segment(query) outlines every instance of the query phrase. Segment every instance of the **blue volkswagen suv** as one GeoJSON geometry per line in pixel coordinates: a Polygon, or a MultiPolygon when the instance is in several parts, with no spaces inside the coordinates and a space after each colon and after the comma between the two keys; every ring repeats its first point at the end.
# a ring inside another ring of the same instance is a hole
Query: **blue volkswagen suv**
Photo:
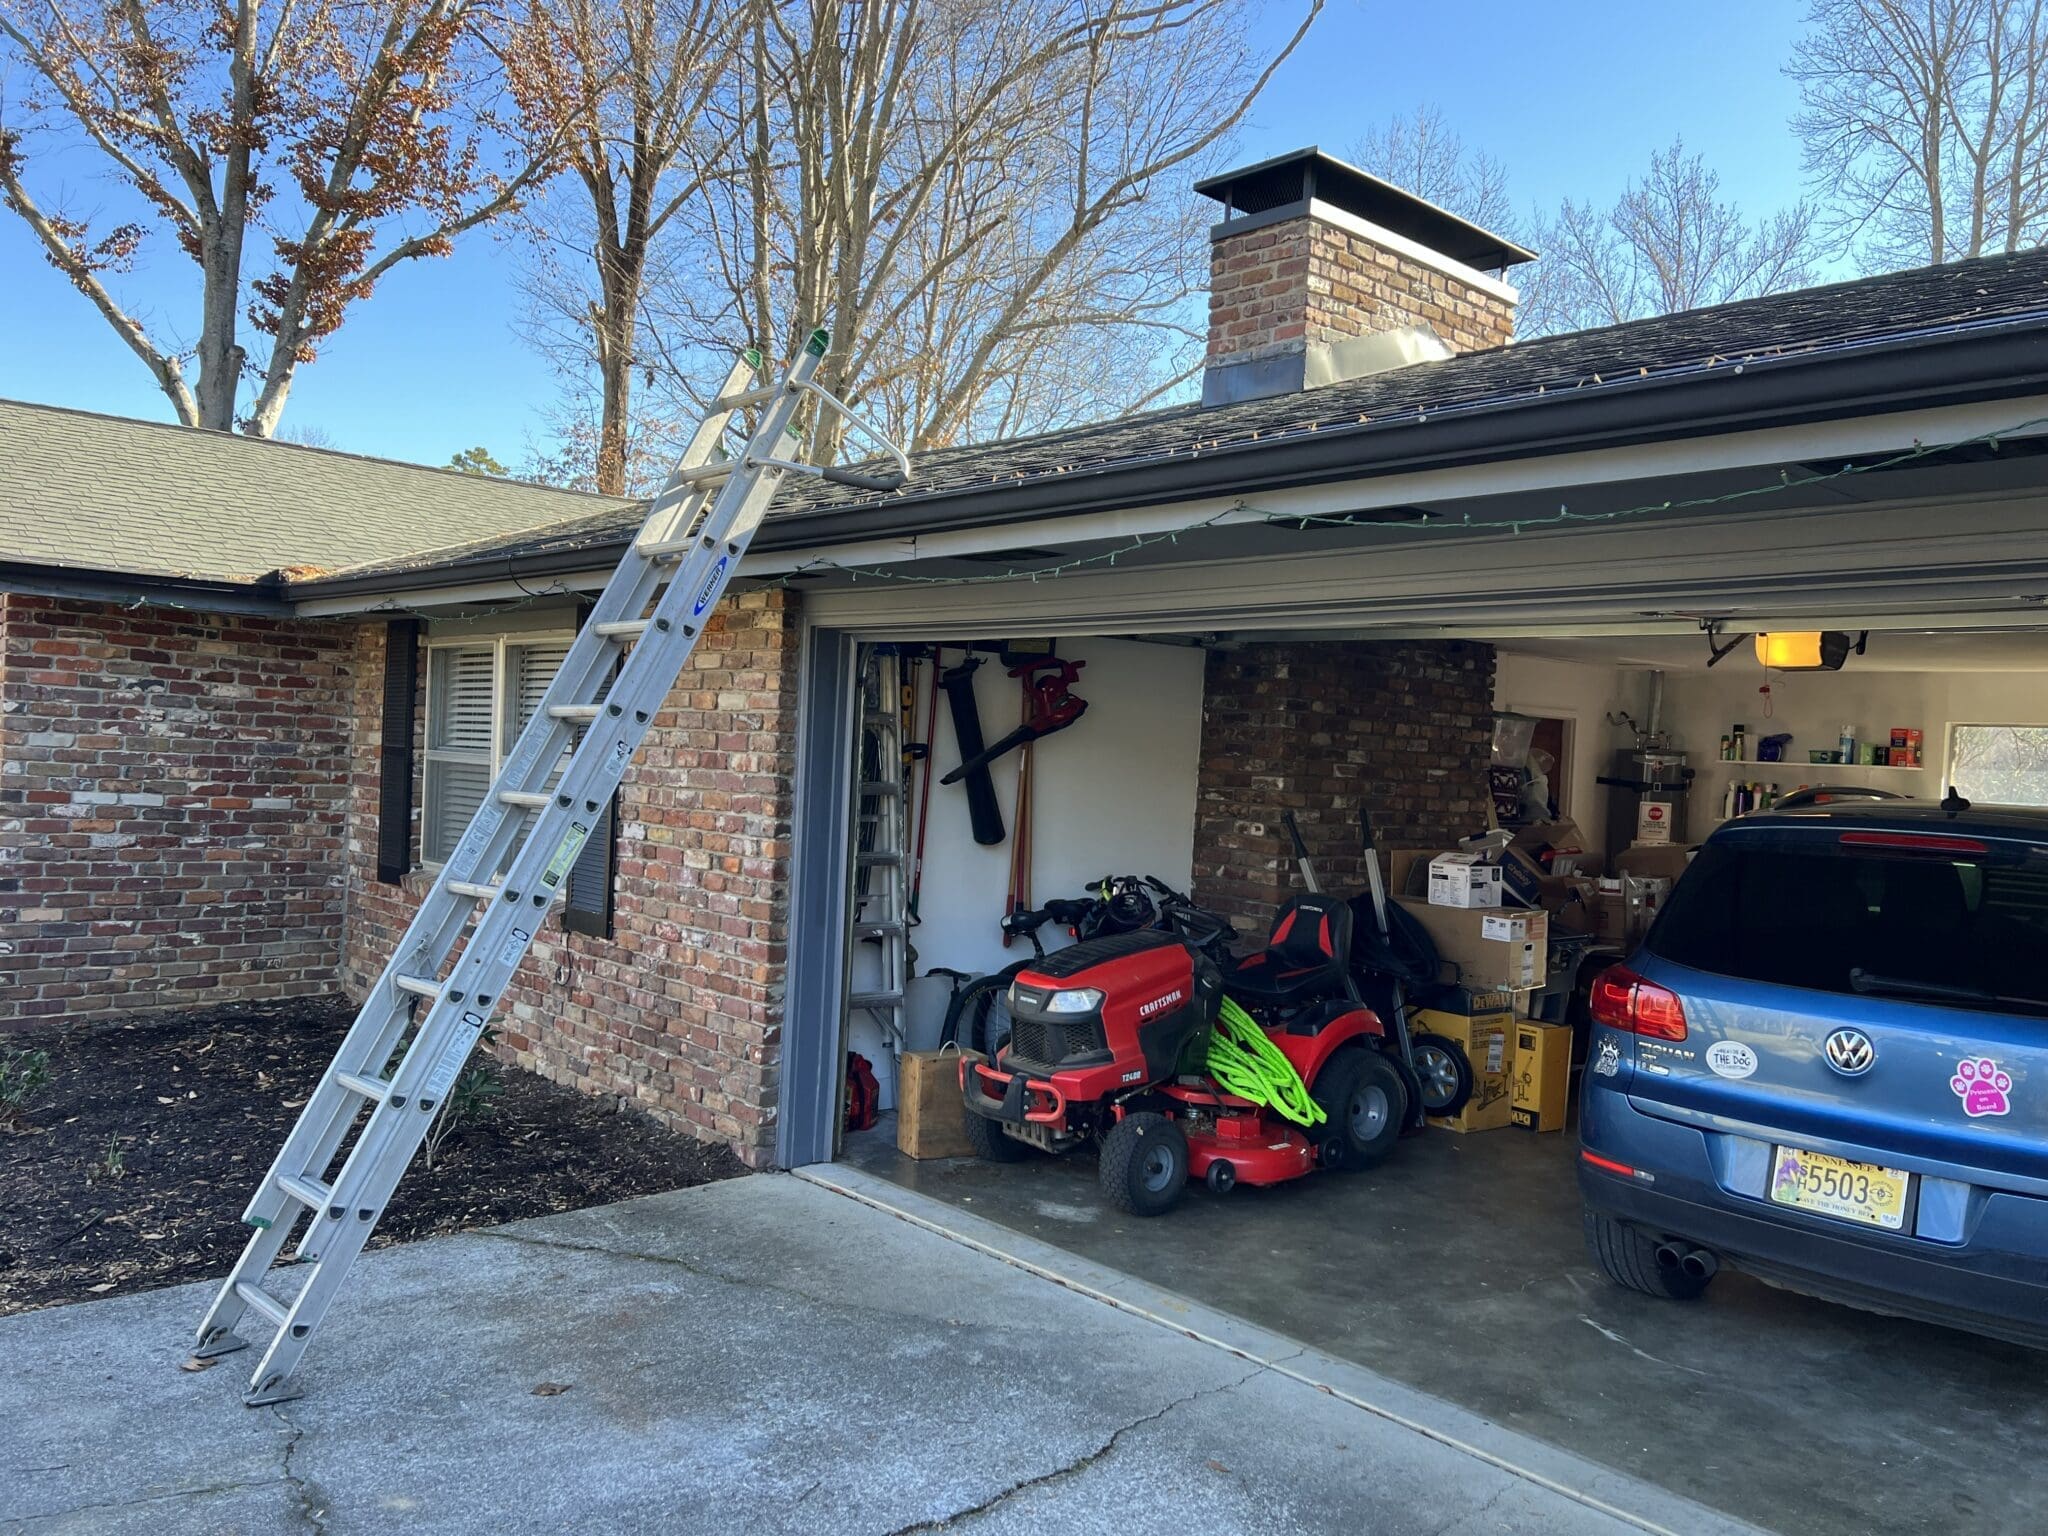
{"type": "Polygon", "coordinates": [[[1895,800],[1759,814],[1725,824],[1705,841],[1635,955],[1594,982],[1592,1035],[1583,1091],[1579,1176],[1592,1258],[1615,1284],[1665,1298],[1696,1297],[1724,1264],[1837,1300],[2048,1346],[2048,811],[1973,807],[1953,797],[1941,804],[1895,800]]]}

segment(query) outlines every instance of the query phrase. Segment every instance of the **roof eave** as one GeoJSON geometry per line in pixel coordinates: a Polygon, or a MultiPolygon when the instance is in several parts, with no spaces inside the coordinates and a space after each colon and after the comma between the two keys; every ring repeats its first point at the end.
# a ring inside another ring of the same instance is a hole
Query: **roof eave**
{"type": "MultiPolygon", "coordinates": [[[[1702,371],[1510,400],[1412,418],[1357,424],[1006,484],[932,492],[773,518],[763,526],[752,547],[762,553],[981,528],[1186,500],[1258,493],[1358,477],[1575,452],[1980,401],[2038,392],[2048,381],[2048,316],[1992,329],[1913,336],[1844,351],[1755,358],[1702,371]]],[[[416,590],[469,579],[562,575],[612,564],[633,535],[629,529],[615,540],[526,556],[496,555],[402,572],[319,578],[287,586],[294,601],[416,590]]]]}
{"type": "Polygon", "coordinates": [[[127,572],[107,568],[61,566],[0,557],[0,591],[125,606],[143,605],[288,617],[295,615],[295,607],[284,595],[284,581],[274,573],[248,581],[219,578],[127,572]]]}

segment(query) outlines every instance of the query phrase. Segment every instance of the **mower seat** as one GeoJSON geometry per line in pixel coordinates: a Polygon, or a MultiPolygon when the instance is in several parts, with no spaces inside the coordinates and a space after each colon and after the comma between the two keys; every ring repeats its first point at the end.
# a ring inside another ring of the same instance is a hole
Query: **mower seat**
{"type": "Polygon", "coordinates": [[[1291,898],[1280,910],[1266,948],[1240,960],[1226,980],[1226,992],[1245,1002],[1289,1007],[1345,993],[1353,914],[1345,902],[1320,893],[1304,893],[1291,898]]]}

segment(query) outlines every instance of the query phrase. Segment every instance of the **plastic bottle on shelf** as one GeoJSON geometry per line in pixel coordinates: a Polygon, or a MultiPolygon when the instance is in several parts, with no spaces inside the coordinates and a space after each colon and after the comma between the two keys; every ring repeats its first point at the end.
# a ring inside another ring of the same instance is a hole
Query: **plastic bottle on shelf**
{"type": "Polygon", "coordinates": [[[1746,726],[1742,723],[1737,722],[1732,726],[1731,741],[1732,753],[1731,760],[1744,762],[1747,758],[1746,726]]]}
{"type": "Polygon", "coordinates": [[[1732,738],[1730,734],[1724,733],[1720,739],[1720,750],[1719,754],[1720,760],[1727,761],[1732,759],[1732,738]]]}
{"type": "Polygon", "coordinates": [[[1840,759],[1843,764],[1853,764],[1857,762],[1857,743],[1856,728],[1852,725],[1844,725],[1839,739],[1840,759]]]}

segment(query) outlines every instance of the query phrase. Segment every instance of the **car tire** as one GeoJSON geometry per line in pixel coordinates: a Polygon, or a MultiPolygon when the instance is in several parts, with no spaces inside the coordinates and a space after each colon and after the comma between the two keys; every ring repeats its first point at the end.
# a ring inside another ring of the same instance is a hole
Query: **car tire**
{"type": "Polygon", "coordinates": [[[1185,1135],[1174,1121],[1156,1112],[1142,1111],[1125,1115],[1102,1140],[1098,1172],[1102,1191],[1111,1204],[1133,1216],[1150,1217],[1164,1214],[1178,1202],[1186,1184],[1190,1157],[1185,1135]]]}
{"type": "Polygon", "coordinates": [[[1004,1163],[1020,1161],[1028,1155],[1031,1149],[1027,1144],[1009,1135],[997,1121],[963,1108],[965,1136],[976,1157],[985,1161],[1004,1163]]]}
{"type": "MultiPolygon", "coordinates": [[[[1385,1160],[1399,1141],[1410,1105],[1400,1072],[1392,1061],[1373,1050],[1352,1048],[1341,1050],[1322,1067],[1310,1092],[1327,1117],[1320,1133],[1342,1147],[1341,1155],[1334,1160],[1341,1169],[1360,1170],[1385,1160]]],[[[1333,1160],[1325,1153],[1325,1164],[1333,1160]]]]}
{"type": "Polygon", "coordinates": [[[1595,1265],[1610,1282],[1626,1290],[1670,1300],[1693,1300],[1702,1294],[1713,1277],[1687,1275],[1683,1270],[1661,1266],[1655,1254],[1660,1242],[1636,1228],[1588,1208],[1582,1213],[1586,1246],[1595,1265]]]}
{"type": "Polygon", "coordinates": [[[1422,1100],[1425,1113],[1436,1118],[1456,1116],[1468,1103],[1473,1093],[1474,1079],[1470,1062],[1463,1049],[1453,1040],[1434,1033],[1420,1033],[1412,1038],[1411,1047],[1416,1073],[1422,1085],[1422,1100]]]}

